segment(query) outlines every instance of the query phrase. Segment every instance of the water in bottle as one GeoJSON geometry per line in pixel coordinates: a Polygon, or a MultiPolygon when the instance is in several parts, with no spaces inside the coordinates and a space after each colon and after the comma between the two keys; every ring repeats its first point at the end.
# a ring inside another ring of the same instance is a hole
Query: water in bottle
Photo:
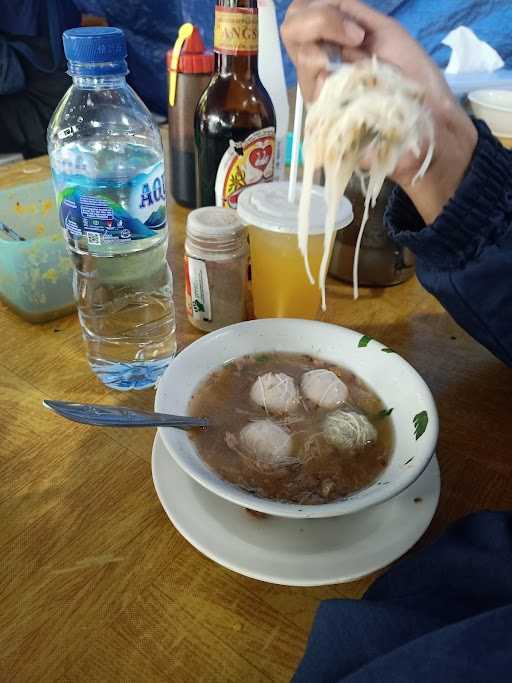
{"type": "Polygon", "coordinates": [[[167,238],[164,161],[160,135],[148,110],[126,82],[126,48],[124,34],[115,27],[70,29],[64,33],[64,47],[73,83],[54,113],[48,132],[48,148],[61,224],[74,266],[74,287],[82,330],[90,365],[98,377],[108,386],[120,390],[143,389],[154,385],[176,351],[175,320],[172,293],[172,276],[166,260],[167,238]]]}

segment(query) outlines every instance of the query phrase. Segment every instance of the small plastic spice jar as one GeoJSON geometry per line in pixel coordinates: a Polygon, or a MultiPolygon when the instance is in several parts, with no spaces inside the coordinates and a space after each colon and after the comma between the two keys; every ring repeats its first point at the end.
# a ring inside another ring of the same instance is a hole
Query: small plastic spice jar
{"type": "Polygon", "coordinates": [[[246,319],[246,303],[248,260],[248,245],[247,232],[235,211],[230,209],[217,207],[204,207],[193,211],[188,215],[185,248],[185,277],[187,313],[190,323],[202,331],[208,332],[246,319]]]}

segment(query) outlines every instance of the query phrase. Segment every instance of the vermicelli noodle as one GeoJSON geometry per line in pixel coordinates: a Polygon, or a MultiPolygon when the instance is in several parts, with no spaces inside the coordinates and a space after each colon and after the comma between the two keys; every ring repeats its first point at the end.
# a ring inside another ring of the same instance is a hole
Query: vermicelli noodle
{"type": "Polygon", "coordinates": [[[358,298],[358,262],[362,236],[370,208],[374,206],[386,177],[392,175],[401,157],[409,151],[419,158],[424,140],[428,143],[426,156],[413,181],[424,175],[431,162],[434,146],[434,133],[431,118],[423,103],[423,92],[420,86],[407,79],[395,67],[379,62],[375,57],[352,65],[344,64],[326,79],[318,99],[309,108],[306,119],[304,142],[304,173],[299,208],[298,241],[309,279],[314,284],[308,258],[308,240],[310,201],[314,175],[317,169],[324,168],[327,211],[325,221],[323,256],[318,277],[322,295],[322,310],[326,309],[325,294],[325,283],[331,250],[335,235],[337,208],[353,173],[357,173],[361,179],[361,188],[365,195],[365,209],[356,244],[353,269],[354,298],[358,298]],[[365,160],[371,164],[368,172],[361,169],[365,160]]]}

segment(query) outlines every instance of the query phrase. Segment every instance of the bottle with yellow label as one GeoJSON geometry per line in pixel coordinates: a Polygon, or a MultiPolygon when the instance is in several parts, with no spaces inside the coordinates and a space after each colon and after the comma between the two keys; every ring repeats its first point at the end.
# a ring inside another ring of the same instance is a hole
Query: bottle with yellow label
{"type": "Polygon", "coordinates": [[[275,143],[275,114],[272,102],[258,75],[258,17],[257,0],[217,0],[215,15],[215,72],[209,85],[199,101],[195,116],[195,140],[197,167],[197,188],[198,206],[218,206],[236,208],[239,194],[245,187],[261,182],[272,182],[274,171],[275,143]]]}

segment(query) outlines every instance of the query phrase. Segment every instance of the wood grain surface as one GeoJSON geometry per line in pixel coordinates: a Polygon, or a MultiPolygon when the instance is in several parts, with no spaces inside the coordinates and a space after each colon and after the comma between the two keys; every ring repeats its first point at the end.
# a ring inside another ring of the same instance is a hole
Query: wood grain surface
{"type": "MultiPolygon", "coordinates": [[[[374,577],[348,584],[308,589],[274,586],[240,576],[206,559],[178,534],[162,510],[152,484],[150,464],[154,430],[99,429],[70,423],[49,413],[40,405],[43,397],[152,408],[154,391],[122,394],[109,391],[92,375],[86,361],[77,319],[75,315],[38,326],[25,322],[0,303],[0,502],[1,508],[0,543],[0,681],[33,682],[241,682],[288,682],[303,652],[314,612],[322,598],[360,598],[374,577]]],[[[375,337],[405,356],[428,381],[439,407],[441,429],[438,452],[442,475],[441,504],[426,538],[431,538],[453,520],[478,509],[512,507],[511,466],[511,423],[512,387],[507,369],[458,327],[415,279],[394,288],[363,290],[360,300],[354,303],[349,286],[329,281],[327,321],[345,325],[375,337]]],[[[174,271],[180,349],[200,336],[185,319],[182,264],[185,211],[173,205],[169,214],[171,236],[170,256],[174,271]]],[[[0,188],[48,177],[47,158],[0,169],[0,188]]]]}

